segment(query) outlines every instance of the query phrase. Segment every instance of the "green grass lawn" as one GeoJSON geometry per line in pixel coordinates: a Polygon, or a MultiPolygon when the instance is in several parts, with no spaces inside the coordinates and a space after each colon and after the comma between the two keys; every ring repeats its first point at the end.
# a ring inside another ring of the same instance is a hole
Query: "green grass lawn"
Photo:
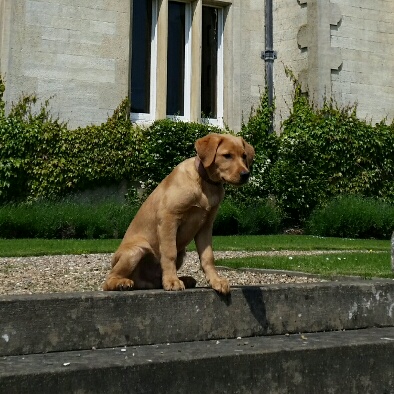
{"type": "MultiPolygon", "coordinates": [[[[292,235],[269,235],[267,236],[220,236],[214,237],[213,242],[214,250],[230,250],[234,251],[241,250],[251,251],[294,250],[361,250],[388,251],[390,247],[390,241],[375,240],[349,239],[292,235]]],[[[111,253],[115,251],[121,240],[117,239],[91,240],[79,240],[75,239],[59,240],[37,239],[0,239],[0,257],[15,256],[29,256],[63,254],[106,253],[111,253]]],[[[195,250],[194,244],[190,244],[189,250],[195,250]]]]}
{"type": "Polygon", "coordinates": [[[111,253],[115,251],[121,241],[115,239],[95,240],[86,240],[68,239],[64,240],[50,239],[0,239],[0,257],[12,257],[35,256],[46,255],[69,254],[103,253],[111,253]]]}
{"type": "Polygon", "coordinates": [[[263,256],[234,259],[217,260],[215,264],[233,268],[253,268],[282,270],[299,271],[307,273],[323,275],[329,277],[339,276],[343,275],[358,276],[365,278],[381,277],[394,279],[394,274],[391,269],[390,258],[390,252],[345,253],[339,253],[322,255],[296,256],[297,255],[267,257],[263,256]]]}
{"type": "MultiPolygon", "coordinates": [[[[269,236],[230,236],[214,237],[213,244],[214,250],[251,251],[278,251],[282,250],[297,251],[320,251],[335,250],[339,253],[322,255],[307,255],[299,256],[295,255],[266,257],[262,256],[236,259],[218,260],[216,264],[236,268],[244,267],[301,271],[329,276],[342,275],[354,275],[366,277],[381,277],[394,278],[390,262],[390,241],[315,237],[311,236],[287,235],[271,235],[269,236]],[[350,249],[354,253],[344,253],[350,249]]],[[[114,253],[121,240],[56,240],[34,239],[16,239],[10,240],[0,239],[0,257],[11,257],[63,254],[114,253]]],[[[194,244],[188,250],[195,250],[194,244]]]]}
{"type": "Polygon", "coordinates": [[[214,237],[213,246],[215,250],[240,250],[255,251],[262,250],[266,251],[277,250],[377,250],[384,251],[390,248],[390,240],[376,240],[354,239],[322,237],[310,236],[288,235],[267,235],[265,236],[220,236],[214,237]]]}

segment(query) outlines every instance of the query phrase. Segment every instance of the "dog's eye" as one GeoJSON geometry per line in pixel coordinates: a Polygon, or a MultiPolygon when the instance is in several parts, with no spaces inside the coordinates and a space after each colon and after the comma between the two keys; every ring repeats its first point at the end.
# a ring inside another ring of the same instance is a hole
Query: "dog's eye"
{"type": "Polygon", "coordinates": [[[243,160],[246,160],[247,158],[247,156],[245,152],[242,156],[243,160]]]}
{"type": "Polygon", "coordinates": [[[232,157],[232,155],[230,154],[223,154],[223,157],[227,159],[231,159],[232,157]]]}

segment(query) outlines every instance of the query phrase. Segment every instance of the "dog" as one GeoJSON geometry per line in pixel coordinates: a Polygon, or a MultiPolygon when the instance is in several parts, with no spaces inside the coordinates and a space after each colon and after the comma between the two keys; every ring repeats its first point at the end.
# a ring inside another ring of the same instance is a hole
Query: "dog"
{"type": "Polygon", "coordinates": [[[186,246],[194,239],[202,268],[210,286],[219,293],[227,294],[231,291],[228,280],[219,276],[215,268],[212,246],[212,228],[220,204],[224,197],[224,183],[239,186],[246,183],[250,175],[250,169],[255,153],[254,148],[242,138],[227,134],[212,133],[195,141],[197,156],[181,162],[156,188],[144,202],[129,226],[119,247],[112,258],[112,268],[103,285],[104,291],[142,289],[182,290],[196,286],[196,280],[191,277],[177,277],[177,271],[181,267],[186,251],[186,246]]]}

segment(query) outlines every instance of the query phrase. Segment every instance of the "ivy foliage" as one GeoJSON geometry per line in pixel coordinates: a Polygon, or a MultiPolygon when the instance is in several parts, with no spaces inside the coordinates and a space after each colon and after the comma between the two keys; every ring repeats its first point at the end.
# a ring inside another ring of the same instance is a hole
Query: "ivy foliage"
{"type": "MultiPolygon", "coordinates": [[[[129,106],[127,100],[123,101],[111,117],[103,124],[70,130],[66,125],[50,115],[48,101],[40,105],[35,95],[23,96],[6,115],[3,94],[6,86],[0,76],[0,203],[59,198],[78,191],[123,181],[140,181],[147,195],[182,160],[195,155],[194,144],[197,139],[211,132],[224,132],[212,126],[166,119],[154,122],[150,127],[143,129],[132,123],[129,118],[129,106]]],[[[394,200],[394,124],[383,121],[374,125],[357,117],[357,107],[340,107],[331,100],[326,100],[322,108],[317,108],[302,93],[297,81],[293,78],[294,86],[293,104],[290,115],[283,123],[281,135],[269,132],[274,107],[269,106],[266,91],[262,94],[259,106],[251,111],[248,121],[243,123],[239,134],[255,147],[256,155],[250,182],[242,188],[227,188],[227,198],[240,208],[247,207],[257,210],[266,205],[274,206],[291,221],[304,221],[315,208],[323,206],[333,197],[344,194],[379,198],[389,202],[394,200]]]]}
{"type": "Polygon", "coordinates": [[[358,118],[355,106],[341,108],[332,100],[326,100],[322,108],[316,108],[301,92],[299,84],[295,81],[295,87],[292,112],[283,125],[283,131],[279,138],[279,147],[277,159],[271,173],[274,194],[279,204],[290,217],[297,219],[306,218],[315,207],[323,205],[331,198],[343,194],[355,194],[370,197],[374,196],[390,201],[394,201],[394,124],[388,125],[383,121],[374,125],[358,118]]]}
{"type": "Polygon", "coordinates": [[[251,112],[249,119],[242,127],[240,134],[255,147],[256,155],[252,176],[248,185],[235,191],[228,189],[228,196],[241,205],[257,206],[264,199],[268,198],[282,212],[289,222],[304,222],[315,208],[323,206],[334,197],[344,194],[378,198],[390,202],[394,202],[394,123],[389,124],[384,120],[374,125],[357,117],[357,106],[340,107],[332,100],[326,100],[322,108],[318,108],[302,93],[301,88],[291,71],[287,71],[294,84],[293,104],[290,115],[283,123],[280,135],[269,133],[269,125],[274,108],[269,106],[266,92],[262,95],[259,107],[251,112]]]}
{"type": "Polygon", "coordinates": [[[99,126],[89,126],[72,130],[68,129],[67,125],[52,117],[48,108],[48,101],[39,106],[35,95],[23,96],[11,109],[9,114],[5,115],[5,107],[2,95],[4,91],[4,81],[0,79],[0,203],[56,198],[92,187],[119,182],[124,179],[135,179],[140,172],[139,161],[141,148],[142,130],[130,122],[127,100],[123,101],[108,120],[99,126]]]}
{"type": "Polygon", "coordinates": [[[211,132],[222,133],[222,130],[209,125],[190,122],[185,122],[177,120],[164,119],[156,121],[148,128],[144,130],[141,148],[141,154],[140,158],[142,165],[139,179],[146,194],[151,192],[173,169],[178,164],[188,158],[196,155],[195,148],[195,141],[211,132]]]}
{"type": "MultiPolygon", "coordinates": [[[[0,78],[0,203],[13,202],[34,201],[40,199],[57,199],[78,192],[106,185],[118,184],[125,179],[128,183],[139,182],[145,191],[144,197],[182,161],[195,155],[195,141],[211,132],[222,133],[221,129],[206,124],[190,123],[167,119],[154,122],[150,127],[144,129],[132,123],[129,118],[129,103],[125,99],[106,122],[97,126],[93,125],[75,129],[69,129],[66,124],[51,116],[48,101],[40,105],[35,95],[23,96],[6,116],[3,98],[4,82],[0,78]]],[[[128,194],[128,199],[140,200],[132,188],[128,194]]]]}
{"type": "Polygon", "coordinates": [[[241,188],[226,188],[227,195],[241,205],[261,205],[261,200],[265,200],[272,192],[273,187],[271,175],[272,167],[277,159],[279,144],[279,140],[276,134],[270,132],[270,128],[274,111],[274,106],[269,106],[267,89],[261,96],[259,104],[256,108],[252,108],[247,123],[243,122],[239,135],[254,147],[255,151],[255,156],[252,169],[252,175],[248,183],[241,188]]]}

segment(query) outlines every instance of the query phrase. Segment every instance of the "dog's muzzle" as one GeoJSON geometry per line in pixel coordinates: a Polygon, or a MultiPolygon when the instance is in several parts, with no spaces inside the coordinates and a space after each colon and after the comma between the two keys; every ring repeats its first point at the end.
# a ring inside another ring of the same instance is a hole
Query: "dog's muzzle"
{"type": "Polygon", "coordinates": [[[242,171],[240,174],[240,183],[243,184],[247,182],[250,176],[250,172],[248,171],[242,171]]]}

